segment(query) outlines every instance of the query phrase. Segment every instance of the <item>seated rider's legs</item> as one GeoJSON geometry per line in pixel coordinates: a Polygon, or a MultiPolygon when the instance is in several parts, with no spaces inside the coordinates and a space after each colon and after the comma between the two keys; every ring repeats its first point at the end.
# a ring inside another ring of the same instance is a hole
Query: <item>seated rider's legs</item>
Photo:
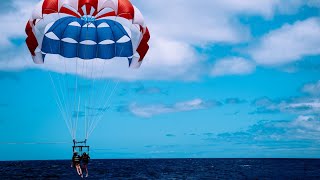
{"type": "Polygon", "coordinates": [[[78,165],[77,163],[76,167],[78,175],[82,175],[82,171],[79,163],[78,165]]]}
{"type": "Polygon", "coordinates": [[[88,175],[88,164],[87,163],[83,163],[83,164],[82,168],[85,169],[86,173],[86,178],[88,175]]]}

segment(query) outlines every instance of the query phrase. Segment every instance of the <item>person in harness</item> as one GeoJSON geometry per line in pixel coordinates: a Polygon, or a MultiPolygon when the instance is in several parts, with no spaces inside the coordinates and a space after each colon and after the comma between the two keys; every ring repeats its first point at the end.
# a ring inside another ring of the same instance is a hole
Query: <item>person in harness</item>
{"type": "Polygon", "coordinates": [[[74,152],[72,159],[71,167],[75,167],[79,176],[81,176],[83,178],[82,170],[81,169],[80,164],[81,158],[78,154],[77,152],[74,152]]]}
{"type": "Polygon", "coordinates": [[[84,152],[81,158],[82,162],[82,168],[86,170],[86,177],[88,177],[88,165],[90,157],[86,152],[84,152]]]}

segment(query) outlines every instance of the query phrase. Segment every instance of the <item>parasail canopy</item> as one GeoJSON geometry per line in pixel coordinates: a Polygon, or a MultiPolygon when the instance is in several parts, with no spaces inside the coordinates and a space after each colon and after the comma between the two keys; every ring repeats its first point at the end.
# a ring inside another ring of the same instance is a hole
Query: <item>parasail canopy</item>
{"type": "Polygon", "coordinates": [[[149,31],[145,24],[141,11],[128,0],[42,0],[36,5],[31,17],[27,23],[26,30],[27,37],[26,42],[32,56],[33,60],[36,64],[44,64],[59,72],[64,72],[62,77],[59,75],[54,76],[49,73],[53,88],[55,91],[57,105],[62,117],[65,121],[73,140],[77,139],[78,121],[83,125],[85,142],[102,118],[104,113],[110,108],[110,99],[118,86],[118,82],[114,83],[101,81],[101,77],[103,74],[106,66],[111,66],[115,63],[104,63],[109,61],[117,63],[119,59],[127,59],[131,68],[139,68],[149,48],[148,42],[150,38],[149,31]],[[75,76],[71,76],[65,72],[74,72],[75,76]],[[87,78],[80,79],[77,75],[87,78]]]}
{"type": "Polygon", "coordinates": [[[96,59],[109,60],[118,57],[124,57],[128,59],[130,67],[139,68],[149,48],[148,43],[150,36],[148,29],[145,25],[143,16],[139,10],[128,0],[43,0],[38,3],[33,11],[30,19],[27,24],[26,29],[27,37],[26,42],[35,63],[40,64],[44,63],[46,55],[58,55],[64,58],[78,58],[82,60],[89,60],[96,59]]]}

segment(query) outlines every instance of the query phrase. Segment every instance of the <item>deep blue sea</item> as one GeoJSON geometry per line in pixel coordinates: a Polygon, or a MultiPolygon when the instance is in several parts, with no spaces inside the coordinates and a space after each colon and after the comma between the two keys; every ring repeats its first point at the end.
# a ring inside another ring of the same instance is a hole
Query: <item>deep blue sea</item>
{"type": "MultiPolygon", "coordinates": [[[[233,179],[231,180],[246,179],[309,179],[320,180],[320,159],[135,159],[128,160],[91,160],[89,167],[89,177],[85,179],[164,179],[222,179],[233,179]]],[[[76,173],[75,169],[70,167],[70,161],[14,161],[9,162],[0,162],[0,179],[82,179],[76,173]]]]}

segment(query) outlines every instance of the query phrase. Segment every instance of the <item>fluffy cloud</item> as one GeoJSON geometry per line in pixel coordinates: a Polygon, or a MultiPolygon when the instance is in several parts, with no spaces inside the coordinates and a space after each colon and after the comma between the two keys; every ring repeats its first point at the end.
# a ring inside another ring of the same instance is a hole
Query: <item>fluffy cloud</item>
{"type": "Polygon", "coordinates": [[[282,28],[273,31],[264,36],[261,40],[257,47],[251,49],[250,53],[254,60],[259,64],[271,66],[287,64],[292,62],[297,61],[306,56],[315,55],[320,55],[320,18],[309,18],[309,19],[302,21],[295,22],[294,24],[285,24],[282,28]]]}
{"type": "MultiPolygon", "coordinates": [[[[24,37],[24,31],[27,20],[30,18],[33,7],[36,1],[35,0],[29,1],[15,0],[17,1],[10,1],[3,4],[6,8],[5,12],[0,12],[2,17],[2,22],[3,26],[0,30],[0,34],[3,36],[0,39],[0,45],[2,46],[1,50],[2,49],[9,46],[12,47],[13,45],[10,40],[11,38],[18,37],[24,37]]],[[[1,4],[3,3],[2,1],[1,4]]]]}
{"type": "Polygon", "coordinates": [[[255,65],[251,62],[250,61],[243,58],[239,58],[235,57],[233,58],[223,59],[216,61],[211,72],[212,75],[214,76],[233,75],[237,75],[248,74],[252,73],[255,69],[255,65]]]}
{"type": "MultiPolygon", "coordinates": [[[[187,3],[181,0],[167,1],[156,0],[152,1],[133,1],[141,10],[145,16],[149,28],[151,32],[150,50],[141,69],[137,71],[127,70],[127,63],[116,64],[113,68],[107,68],[102,76],[109,78],[117,78],[129,80],[144,79],[162,79],[160,80],[172,79],[194,80],[203,74],[210,73],[203,63],[205,58],[200,56],[193,45],[201,46],[212,43],[222,43],[233,44],[241,42],[247,42],[250,38],[250,30],[239,22],[236,17],[239,15],[257,15],[266,18],[270,18],[277,12],[287,12],[282,8],[295,9],[307,3],[299,0],[294,3],[290,3],[277,0],[262,0],[258,2],[249,0],[239,1],[235,0],[217,1],[191,1],[187,3]]],[[[2,12],[2,21],[6,26],[0,29],[2,36],[0,40],[1,49],[0,64],[0,69],[5,70],[19,70],[29,68],[37,68],[60,72],[65,63],[56,64],[57,67],[43,66],[37,66],[31,63],[31,58],[25,55],[29,54],[26,48],[17,48],[11,38],[24,37],[24,27],[37,0],[28,1],[18,0],[10,1],[2,5],[8,10],[2,12]]],[[[235,66],[248,67],[241,73],[248,73],[252,67],[248,64],[242,64],[238,60],[235,66]]],[[[310,6],[316,6],[317,3],[309,3],[310,6]]],[[[69,73],[75,73],[71,69],[69,73]]],[[[97,66],[102,65],[98,63],[97,66]]]]}
{"type": "Polygon", "coordinates": [[[291,121],[261,121],[251,126],[247,130],[236,132],[219,134],[215,137],[205,139],[211,141],[216,141],[220,140],[224,142],[235,143],[247,144],[254,145],[261,147],[268,147],[273,149],[284,148],[288,148],[292,149],[299,148],[304,148],[316,146],[319,148],[320,134],[320,122],[318,117],[312,116],[300,116],[295,119],[291,121]]]}
{"type": "Polygon", "coordinates": [[[278,113],[282,112],[285,113],[289,113],[293,114],[306,116],[310,114],[320,115],[320,100],[318,96],[319,95],[320,87],[320,81],[317,82],[313,83],[305,84],[301,90],[301,92],[307,93],[308,94],[312,96],[306,96],[290,98],[278,99],[271,99],[267,97],[264,97],[256,99],[252,102],[252,105],[257,107],[256,111],[255,111],[251,114],[278,113]]]}
{"type": "Polygon", "coordinates": [[[302,91],[311,95],[320,95],[320,79],[318,82],[304,85],[304,87],[303,87],[302,91]]]}
{"type": "Polygon", "coordinates": [[[179,112],[184,112],[196,110],[205,109],[209,108],[215,105],[217,105],[217,102],[203,101],[205,100],[199,99],[196,99],[192,100],[183,102],[179,102],[171,105],[158,104],[143,106],[135,104],[131,104],[129,108],[130,112],[137,116],[142,117],[148,118],[156,115],[172,113],[179,112]]]}
{"type": "Polygon", "coordinates": [[[227,4],[222,4],[210,1],[203,2],[199,1],[191,1],[187,3],[181,0],[167,1],[156,0],[154,1],[148,1],[140,2],[139,7],[142,7],[142,11],[148,13],[147,19],[149,19],[148,23],[150,26],[151,31],[169,38],[178,40],[185,43],[192,44],[196,43],[201,44],[209,42],[222,42],[233,43],[248,39],[249,35],[247,29],[237,22],[232,21],[232,17],[234,14],[226,12],[227,11],[232,12],[232,10],[228,10],[227,4]]]}
{"type": "Polygon", "coordinates": [[[306,3],[309,3],[306,5],[313,7],[320,7],[320,1],[318,0],[310,0],[306,3]]]}
{"type": "Polygon", "coordinates": [[[237,0],[211,1],[205,0],[186,2],[182,0],[162,1],[164,0],[155,0],[151,1],[137,1],[136,3],[141,7],[142,11],[149,15],[147,17],[149,23],[152,28],[153,32],[158,32],[163,35],[186,42],[198,43],[215,42],[233,43],[245,41],[251,37],[248,29],[242,25],[236,20],[235,16],[240,15],[257,15],[266,18],[271,18],[276,12],[283,13],[294,11],[299,7],[307,3],[302,0],[286,2],[279,0],[262,0],[258,1],[246,0],[241,1],[237,0]]]}
{"type": "Polygon", "coordinates": [[[294,127],[298,128],[303,129],[306,131],[312,131],[319,132],[320,134],[320,121],[314,116],[299,116],[296,120],[291,123],[291,126],[294,127]]]}
{"type": "MultiPolygon", "coordinates": [[[[121,63],[111,63],[97,62],[92,69],[95,69],[93,77],[98,77],[117,78],[125,80],[148,79],[196,79],[201,71],[197,67],[200,58],[190,44],[188,43],[164,36],[156,31],[152,32],[152,37],[150,43],[150,49],[140,70],[132,70],[127,68],[128,66],[126,59],[120,59],[121,63]],[[100,71],[101,73],[100,67],[106,65],[103,73],[99,75],[95,72],[100,71]]],[[[76,72],[76,68],[72,64],[76,64],[75,61],[70,60],[69,64],[71,64],[67,69],[64,68],[65,64],[60,57],[58,61],[56,57],[46,57],[46,65],[37,65],[33,64],[26,46],[18,47],[11,41],[11,38],[18,37],[24,40],[25,36],[24,31],[25,25],[30,16],[36,1],[23,1],[17,0],[9,3],[14,11],[10,11],[3,14],[3,21],[6,26],[5,28],[1,28],[0,32],[3,36],[0,40],[0,44],[2,47],[0,50],[1,54],[0,69],[8,71],[13,71],[30,68],[34,68],[48,70],[63,73],[77,74],[82,75],[82,74],[76,72]]],[[[92,74],[90,72],[86,74],[92,74]]]]}
{"type": "Polygon", "coordinates": [[[320,110],[320,99],[316,98],[297,98],[287,99],[277,100],[273,100],[266,98],[261,98],[254,101],[253,104],[257,106],[257,110],[251,114],[268,113],[277,113],[281,112],[288,113],[296,114],[298,115],[319,114],[320,110]]]}
{"type": "Polygon", "coordinates": [[[320,99],[301,99],[303,100],[299,100],[296,102],[285,104],[285,103],[281,106],[280,107],[283,111],[287,111],[295,113],[298,112],[307,114],[310,113],[319,113],[320,109],[320,99]]]}

